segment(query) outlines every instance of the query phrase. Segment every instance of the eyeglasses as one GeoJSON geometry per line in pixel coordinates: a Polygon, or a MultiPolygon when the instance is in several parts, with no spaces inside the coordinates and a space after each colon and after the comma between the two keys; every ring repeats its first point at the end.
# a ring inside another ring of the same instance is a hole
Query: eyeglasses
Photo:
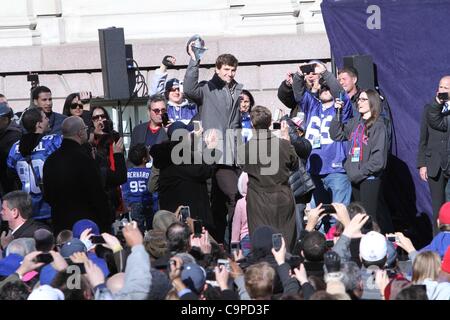
{"type": "Polygon", "coordinates": [[[98,114],[100,115],[93,116],[92,119],[93,120],[95,121],[101,119],[106,119],[106,115],[104,114],[98,114]]]}
{"type": "Polygon", "coordinates": [[[370,100],[367,98],[361,98],[361,97],[357,99],[358,102],[362,102],[370,100]]]}
{"type": "Polygon", "coordinates": [[[83,109],[83,104],[79,103],[80,104],[74,103],[70,105],[70,109],[74,109],[78,108],[83,109]]]}
{"type": "Polygon", "coordinates": [[[166,109],[162,108],[164,109],[160,109],[156,108],[155,109],[151,109],[151,112],[152,110],[155,114],[164,113],[166,112],[166,109]]]}

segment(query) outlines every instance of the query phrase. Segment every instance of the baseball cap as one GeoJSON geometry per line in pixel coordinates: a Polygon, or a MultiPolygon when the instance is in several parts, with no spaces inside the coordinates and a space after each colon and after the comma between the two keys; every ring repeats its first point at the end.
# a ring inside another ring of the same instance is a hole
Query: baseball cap
{"type": "Polygon", "coordinates": [[[63,292],[48,285],[42,285],[32,291],[27,300],[64,300],[65,298],[63,292]]]}
{"type": "Polygon", "coordinates": [[[174,78],[173,78],[169,80],[168,80],[165,85],[165,91],[167,91],[175,87],[176,88],[180,87],[180,81],[178,79],[174,78]]]}
{"type": "Polygon", "coordinates": [[[450,224],[450,202],[447,202],[440,208],[439,213],[439,224],[442,225],[446,224],[450,224]]]}
{"type": "Polygon", "coordinates": [[[7,117],[12,118],[14,115],[13,111],[6,102],[2,102],[1,104],[0,102],[0,117],[7,117]]]}
{"type": "Polygon", "coordinates": [[[74,224],[72,230],[74,239],[75,238],[80,238],[82,232],[87,229],[91,227],[91,234],[95,235],[99,235],[100,231],[98,226],[94,221],[87,219],[83,219],[78,221],[74,224]]]}
{"type": "Polygon", "coordinates": [[[23,256],[13,253],[2,259],[0,261],[0,276],[8,276],[14,273],[20,266],[23,260],[23,256]]]}
{"type": "Polygon", "coordinates": [[[206,281],[206,273],[204,269],[200,266],[194,263],[188,263],[190,264],[183,265],[183,269],[181,274],[181,278],[183,282],[188,288],[197,293],[200,293],[206,281]]]}
{"type": "Polygon", "coordinates": [[[382,259],[386,256],[387,252],[387,248],[386,239],[383,235],[379,233],[374,231],[370,231],[370,232],[366,234],[361,238],[359,250],[361,258],[368,262],[378,261],[382,259]]]}
{"type": "Polygon", "coordinates": [[[60,252],[61,254],[64,258],[68,258],[73,254],[77,252],[85,252],[88,250],[87,249],[83,242],[77,238],[73,238],[73,239],[67,242],[62,246],[60,252]]]}

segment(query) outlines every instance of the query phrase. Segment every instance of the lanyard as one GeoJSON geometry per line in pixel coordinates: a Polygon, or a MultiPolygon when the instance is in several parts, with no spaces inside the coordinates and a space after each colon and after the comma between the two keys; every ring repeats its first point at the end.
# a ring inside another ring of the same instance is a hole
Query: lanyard
{"type": "Polygon", "coordinates": [[[359,153],[359,160],[361,161],[363,153],[363,149],[362,147],[364,138],[365,124],[358,124],[358,125],[352,134],[352,148],[350,152],[351,155],[353,155],[356,147],[359,147],[360,152],[359,153]]]}

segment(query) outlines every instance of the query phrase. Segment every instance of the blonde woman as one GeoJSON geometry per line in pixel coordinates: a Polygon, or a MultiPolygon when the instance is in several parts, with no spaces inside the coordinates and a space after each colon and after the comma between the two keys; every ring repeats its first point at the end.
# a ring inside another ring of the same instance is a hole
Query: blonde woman
{"type": "Polygon", "coordinates": [[[417,255],[413,263],[413,271],[412,280],[413,284],[424,284],[426,287],[427,295],[430,300],[450,300],[450,283],[447,282],[443,283],[438,283],[437,280],[441,267],[441,261],[439,256],[437,253],[430,251],[425,251],[417,255]]]}

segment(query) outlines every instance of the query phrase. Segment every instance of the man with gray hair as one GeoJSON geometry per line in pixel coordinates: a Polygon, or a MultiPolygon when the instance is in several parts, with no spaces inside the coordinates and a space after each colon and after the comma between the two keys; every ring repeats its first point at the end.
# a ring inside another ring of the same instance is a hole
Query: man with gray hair
{"type": "Polygon", "coordinates": [[[32,214],[32,203],[31,196],[27,193],[23,191],[12,191],[4,196],[2,204],[1,215],[2,221],[8,221],[9,233],[3,232],[0,239],[3,250],[13,239],[26,238],[32,238],[35,231],[39,229],[45,229],[49,230],[48,226],[31,218],[32,214]]]}
{"type": "Polygon", "coordinates": [[[143,143],[150,149],[153,145],[158,144],[168,139],[166,131],[164,128],[163,120],[163,116],[166,112],[166,101],[165,97],[159,94],[154,95],[150,96],[147,104],[148,108],[148,115],[149,121],[138,125],[133,129],[131,139],[130,148],[139,143],[143,143]]]}
{"type": "Polygon", "coordinates": [[[97,223],[101,230],[110,232],[111,226],[109,222],[110,213],[108,199],[103,187],[98,167],[95,161],[82,146],[88,139],[87,130],[88,128],[80,117],[74,116],[65,119],[62,125],[63,141],[60,148],[48,158],[44,166],[44,198],[52,206],[52,221],[54,234],[58,234],[62,230],[66,229],[70,230],[75,222],[82,219],[90,219],[97,223]]]}

